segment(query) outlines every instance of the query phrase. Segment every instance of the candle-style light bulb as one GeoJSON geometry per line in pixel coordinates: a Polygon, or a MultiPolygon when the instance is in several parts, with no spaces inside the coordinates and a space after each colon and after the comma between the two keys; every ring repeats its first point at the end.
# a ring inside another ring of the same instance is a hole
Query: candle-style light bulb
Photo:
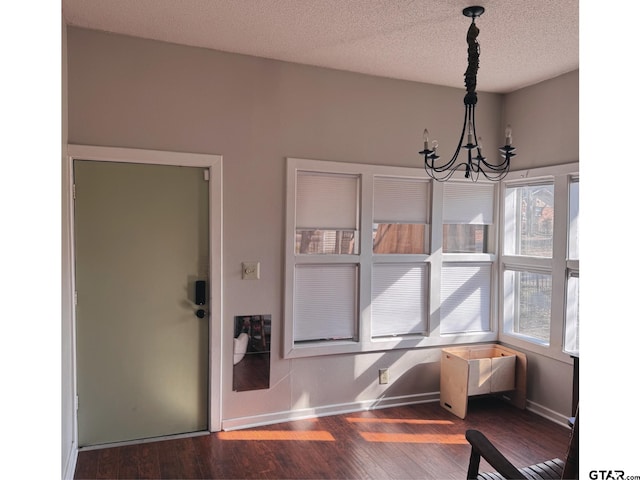
{"type": "Polygon", "coordinates": [[[425,128],[423,134],[424,146],[424,150],[428,150],[429,138],[429,134],[428,129],[425,128]]]}
{"type": "Polygon", "coordinates": [[[432,149],[435,155],[438,145],[438,141],[436,140],[435,139],[432,143],[432,149]]]}
{"type": "Polygon", "coordinates": [[[511,146],[512,138],[512,129],[510,124],[508,124],[505,129],[505,145],[507,146],[511,146]]]}

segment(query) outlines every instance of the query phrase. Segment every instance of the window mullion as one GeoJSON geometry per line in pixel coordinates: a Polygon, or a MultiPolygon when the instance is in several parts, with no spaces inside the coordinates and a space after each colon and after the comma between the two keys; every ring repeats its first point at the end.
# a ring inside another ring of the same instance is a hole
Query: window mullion
{"type": "Polygon", "coordinates": [[[503,255],[501,261],[502,267],[515,270],[528,270],[537,272],[551,274],[553,267],[553,260],[549,258],[515,256],[509,256],[503,255]]]}
{"type": "Polygon", "coordinates": [[[431,191],[432,197],[431,237],[430,266],[429,272],[430,276],[429,282],[430,290],[427,294],[430,295],[429,302],[430,313],[429,315],[428,334],[431,336],[440,337],[440,324],[441,316],[440,312],[441,294],[441,284],[443,256],[442,252],[443,240],[443,224],[444,184],[440,182],[433,182],[431,191]]]}
{"type": "Polygon", "coordinates": [[[554,214],[554,225],[553,254],[551,271],[554,284],[552,292],[550,336],[550,349],[555,353],[561,353],[563,348],[563,338],[564,320],[566,308],[566,294],[565,283],[568,252],[568,240],[569,224],[568,220],[569,210],[569,189],[570,175],[559,175],[554,177],[554,202],[556,206],[554,214]]]}
{"type": "Polygon", "coordinates": [[[361,345],[371,345],[371,322],[372,276],[373,238],[371,234],[373,230],[373,182],[374,176],[370,173],[363,173],[361,176],[360,223],[360,230],[362,233],[360,237],[361,246],[359,262],[360,266],[360,294],[358,306],[359,306],[359,341],[361,345]]]}

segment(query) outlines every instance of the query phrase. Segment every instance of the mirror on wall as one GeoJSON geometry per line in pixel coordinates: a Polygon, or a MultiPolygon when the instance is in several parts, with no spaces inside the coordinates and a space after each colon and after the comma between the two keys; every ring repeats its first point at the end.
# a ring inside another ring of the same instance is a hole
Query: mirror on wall
{"type": "Polygon", "coordinates": [[[233,391],[245,391],[269,388],[270,376],[271,315],[245,315],[234,317],[233,380],[233,391]]]}

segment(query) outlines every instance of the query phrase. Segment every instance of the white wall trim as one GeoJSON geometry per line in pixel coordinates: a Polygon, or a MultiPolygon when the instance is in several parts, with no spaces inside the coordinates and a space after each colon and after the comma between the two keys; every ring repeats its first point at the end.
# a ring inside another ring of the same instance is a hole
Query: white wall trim
{"type": "Polygon", "coordinates": [[[210,167],[219,163],[221,168],[222,156],[217,155],[140,149],[132,148],[109,147],[69,144],[67,147],[69,156],[79,160],[111,161],[111,162],[134,163],[165,165],[190,166],[197,167],[210,167]]]}
{"type": "Polygon", "coordinates": [[[77,461],[78,456],[78,452],[77,443],[74,441],[72,445],[68,456],[64,465],[62,480],[73,480],[74,478],[77,461]]]}
{"type": "MultiPolygon", "coordinates": [[[[222,431],[231,431],[305,419],[336,415],[408,405],[425,403],[440,402],[440,392],[391,397],[383,397],[371,400],[328,405],[319,407],[277,412],[222,420],[222,431]]],[[[567,428],[569,428],[568,417],[537,403],[527,400],[526,410],[567,428]]]]}
{"type": "MultiPolygon", "coordinates": [[[[222,155],[161,151],[126,148],[67,144],[68,185],[63,185],[69,192],[69,204],[64,206],[69,211],[71,232],[71,254],[70,258],[72,272],[75,272],[75,248],[73,232],[74,209],[73,198],[73,160],[85,160],[200,167],[209,169],[210,255],[210,287],[209,310],[210,334],[209,343],[210,347],[209,362],[209,431],[217,431],[221,430],[222,398],[222,314],[223,310],[222,299],[222,252],[222,239],[223,194],[222,187],[222,155]]],[[[74,378],[76,376],[75,342],[74,338],[74,378]]],[[[76,329],[75,307],[73,313],[73,331],[76,329]]],[[[72,297],[75,290],[75,273],[72,279],[73,284],[72,297]]]]}
{"type": "Polygon", "coordinates": [[[376,399],[370,400],[328,405],[314,408],[309,408],[243,417],[223,420],[222,425],[222,430],[227,431],[260,426],[305,419],[387,408],[415,404],[434,402],[438,402],[440,397],[439,392],[427,393],[393,397],[383,397],[376,399]]]}
{"type": "Polygon", "coordinates": [[[527,400],[526,409],[527,410],[551,421],[567,428],[570,428],[568,422],[569,418],[565,416],[538,403],[527,400]]]}

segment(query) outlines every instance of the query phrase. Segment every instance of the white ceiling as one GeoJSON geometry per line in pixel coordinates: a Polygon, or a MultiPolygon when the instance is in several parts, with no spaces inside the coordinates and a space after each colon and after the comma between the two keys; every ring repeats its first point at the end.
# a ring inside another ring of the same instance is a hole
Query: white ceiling
{"type": "MultiPolygon", "coordinates": [[[[470,0],[133,0],[62,0],[64,20],[70,25],[193,46],[400,79],[464,88],[464,72],[467,66],[466,35],[470,20],[461,13],[464,7],[476,4],[470,0]]],[[[481,49],[477,90],[506,93],[576,69],[579,65],[579,0],[486,0],[478,3],[487,10],[476,22],[480,30],[478,39],[481,49]]]]}

